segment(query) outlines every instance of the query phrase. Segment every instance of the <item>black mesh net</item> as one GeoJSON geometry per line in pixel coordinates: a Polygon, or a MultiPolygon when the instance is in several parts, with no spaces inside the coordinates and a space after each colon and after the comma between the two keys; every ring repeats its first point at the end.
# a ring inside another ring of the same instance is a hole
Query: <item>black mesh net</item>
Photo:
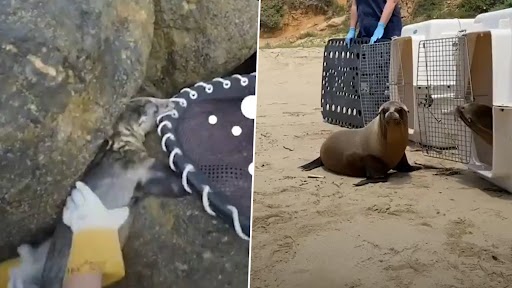
{"type": "Polygon", "coordinates": [[[256,79],[255,75],[237,75],[221,79],[217,78],[213,81],[207,83],[197,84],[193,88],[185,89],[173,99],[176,103],[176,113],[159,117],[159,132],[165,142],[165,149],[169,154],[177,172],[184,174],[187,165],[195,168],[185,176],[192,192],[200,194],[207,211],[211,210],[233,227],[242,238],[248,239],[250,228],[253,157],[254,123],[254,115],[244,114],[242,107],[255,106],[254,96],[256,79]],[[211,192],[205,192],[206,185],[211,192]],[[183,99],[187,102],[184,108],[183,99]],[[203,193],[207,193],[206,201],[203,193]],[[196,92],[198,97],[193,99],[196,92]]]}

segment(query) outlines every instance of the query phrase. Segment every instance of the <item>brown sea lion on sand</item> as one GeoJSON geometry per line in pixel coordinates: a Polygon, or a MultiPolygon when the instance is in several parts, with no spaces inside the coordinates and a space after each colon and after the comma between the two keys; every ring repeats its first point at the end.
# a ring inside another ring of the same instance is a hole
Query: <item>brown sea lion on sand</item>
{"type": "Polygon", "coordinates": [[[492,107],[486,105],[472,102],[464,105],[457,106],[455,109],[455,113],[469,129],[480,137],[488,144],[492,146],[493,144],[493,114],[492,107]]]}
{"type": "Polygon", "coordinates": [[[409,165],[405,152],[408,143],[408,109],[404,104],[396,101],[388,101],[379,108],[378,115],[366,127],[358,129],[344,129],[333,133],[323,143],[320,150],[320,157],[298,168],[308,171],[323,166],[334,173],[352,177],[362,177],[367,178],[353,185],[360,186],[372,183],[386,182],[389,176],[388,172],[392,169],[398,172],[410,172],[418,170],[423,167],[409,165]]]}

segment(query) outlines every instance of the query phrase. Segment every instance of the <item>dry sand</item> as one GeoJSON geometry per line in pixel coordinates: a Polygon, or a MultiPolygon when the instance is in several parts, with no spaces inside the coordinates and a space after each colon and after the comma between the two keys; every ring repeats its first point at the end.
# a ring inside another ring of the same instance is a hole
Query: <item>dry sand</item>
{"type": "MultiPolygon", "coordinates": [[[[506,192],[492,192],[493,185],[465,170],[460,175],[448,176],[434,175],[436,171],[423,170],[407,175],[392,177],[389,183],[382,183],[359,187],[352,186],[358,179],[333,175],[320,168],[311,173],[326,176],[322,179],[307,178],[308,172],[302,172],[297,167],[317,157],[320,145],[327,134],[339,128],[322,122],[320,110],[320,87],[322,63],[322,49],[260,50],[258,99],[256,165],[252,253],[251,287],[291,287],[295,288],[352,287],[466,287],[512,287],[512,197],[506,192]]],[[[462,167],[456,163],[424,157],[420,152],[408,152],[409,160],[449,167],[462,167]]]]}

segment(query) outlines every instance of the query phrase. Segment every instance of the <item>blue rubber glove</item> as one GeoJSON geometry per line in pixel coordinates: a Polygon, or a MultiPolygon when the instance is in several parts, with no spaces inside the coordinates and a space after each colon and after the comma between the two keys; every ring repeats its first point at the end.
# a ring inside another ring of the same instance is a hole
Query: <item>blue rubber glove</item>
{"type": "Polygon", "coordinates": [[[370,44],[372,44],[383,36],[385,26],[387,25],[383,24],[385,23],[379,22],[375,31],[374,32],[373,36],[371,37],[370,44]]]}
{"type": "Polygon", "coordinates": [[[350,47],[351,41],[354,39],[355,35],[355,28],[353,27],[351,27],[347,35],[346,35],[344,44],[345,44],[349,47],[350,47]]]}

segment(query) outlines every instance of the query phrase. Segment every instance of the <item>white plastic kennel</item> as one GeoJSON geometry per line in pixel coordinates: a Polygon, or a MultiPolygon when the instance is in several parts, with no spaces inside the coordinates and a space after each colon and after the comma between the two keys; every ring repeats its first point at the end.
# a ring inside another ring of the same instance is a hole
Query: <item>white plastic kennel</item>
{"type": "MultiPolygon", "coordinates": [[[[402,31],[402,36],[392,40],[391,55],[390,82],[390,93],[391,99],[403,101],[410,110],[409,123],[409,139],[414,142],[421,143],[420,134],[420,130],[417,113],[422,113],[417,108],[417,93],[426,93],[426,83],[422,79],[418,79],[418,75],[428,75],[423,64],[420,68],[418,62],[418,58],[420,42],[429,39],[433,39],[453,37],[457,36],[459,31],[470,28],[474,24],[474,19],[437,19],[405,26],[402,31]]],[[[431,146],[440,147],[446,146],[446,143],[435,143],[435,141],[425,141],[422,144],[431,146]]],[[[435,79],[437,75],[429,75],[430,85],[441,84],[439,79],[435,79]]],[[[449,121],[453,121],[453,115],[450,115],[450,111],[442,111],[443,118],[449,121]]],[[[428,115],[419,115],[430,122],[436,121],[428,115]]],[[[451,95],[431,95],[432,97],[442,99],[451,95]]],[[[438,105],[440,101],[434,101],[432,105],[438,105]]],[[[434,106],[432,110],[440,110],[434,106]]],[[[432,59],[438,61],[443,59],[432,59]]],[[[448,55],[444,55],[446,59],[448,55]]]]}
{"type": "Polygon", "coordinates": [[[512,192],[512,154],[509,150],[512,146],[512,8],[482,14],[476,17],[472,26],[466,34],[474,99],[478,103],[486,104],[493,107],[493,147],[480,140],[477,135],[473,135],[473,140],[471,160],[467,167],[474,171],[502,188],[512,192]]]}
{"type": "MultiPolygon", "coordinates": [[[[417,115],[425,112],[417,99],[427,99],[430,105],[428,113],[437,116],[425,121],[435,123],[443,122],[447,126],[460,125],[450,109],[438,109],[449,101],[452,106],[472,101],[493,106],[493,148],[474,134],[469,133],[469,138],[458,136],[455,142],[471,144],[467,161],[461,160],[472,170],[500,187],[512,192],[512,154],[509,150],[512,145],[512,8],[499,11],[482,14],[472,19],[433,20],[404,27],[401,37],[394,39],[392,43],[390,79],[392,99],[401,100],[408,106],[411,113],[409,123],[410,139],[423,145],[441,148],[446,141],[429,141],[421,143],[419,118],[427,119],[432,115],[417,115]],[[438,45],[442,51],[437,51],[436,56],[422,61],[421,49],[428,50],[426,46],[430,45],[430,54],[435,51],[436,43],[452,43],[452,49],[447,49],[448,45],[438,45]],[[446,75],[438,72],[432,74],[430,67],[436,65],[446,67],[446,75]],[[445,91],[443,95],[428,93],[427,88],[431,91],[440,90],[445,91]],[[422,81],[421,76],[428,78],[426,82],[422,81]],[[451,67],[446,62],[458,64],[451,67]],[[458,87],[460,91],[449,91],[453,89],[458,87]]],[[[422,130],[421,134],[439,133],[429,129],[441,131],[446,134],[433,137],[439,139],[454,139],[450,127],[443,129],[434,125],[424,125],[426,130],[422,130]]]]}

